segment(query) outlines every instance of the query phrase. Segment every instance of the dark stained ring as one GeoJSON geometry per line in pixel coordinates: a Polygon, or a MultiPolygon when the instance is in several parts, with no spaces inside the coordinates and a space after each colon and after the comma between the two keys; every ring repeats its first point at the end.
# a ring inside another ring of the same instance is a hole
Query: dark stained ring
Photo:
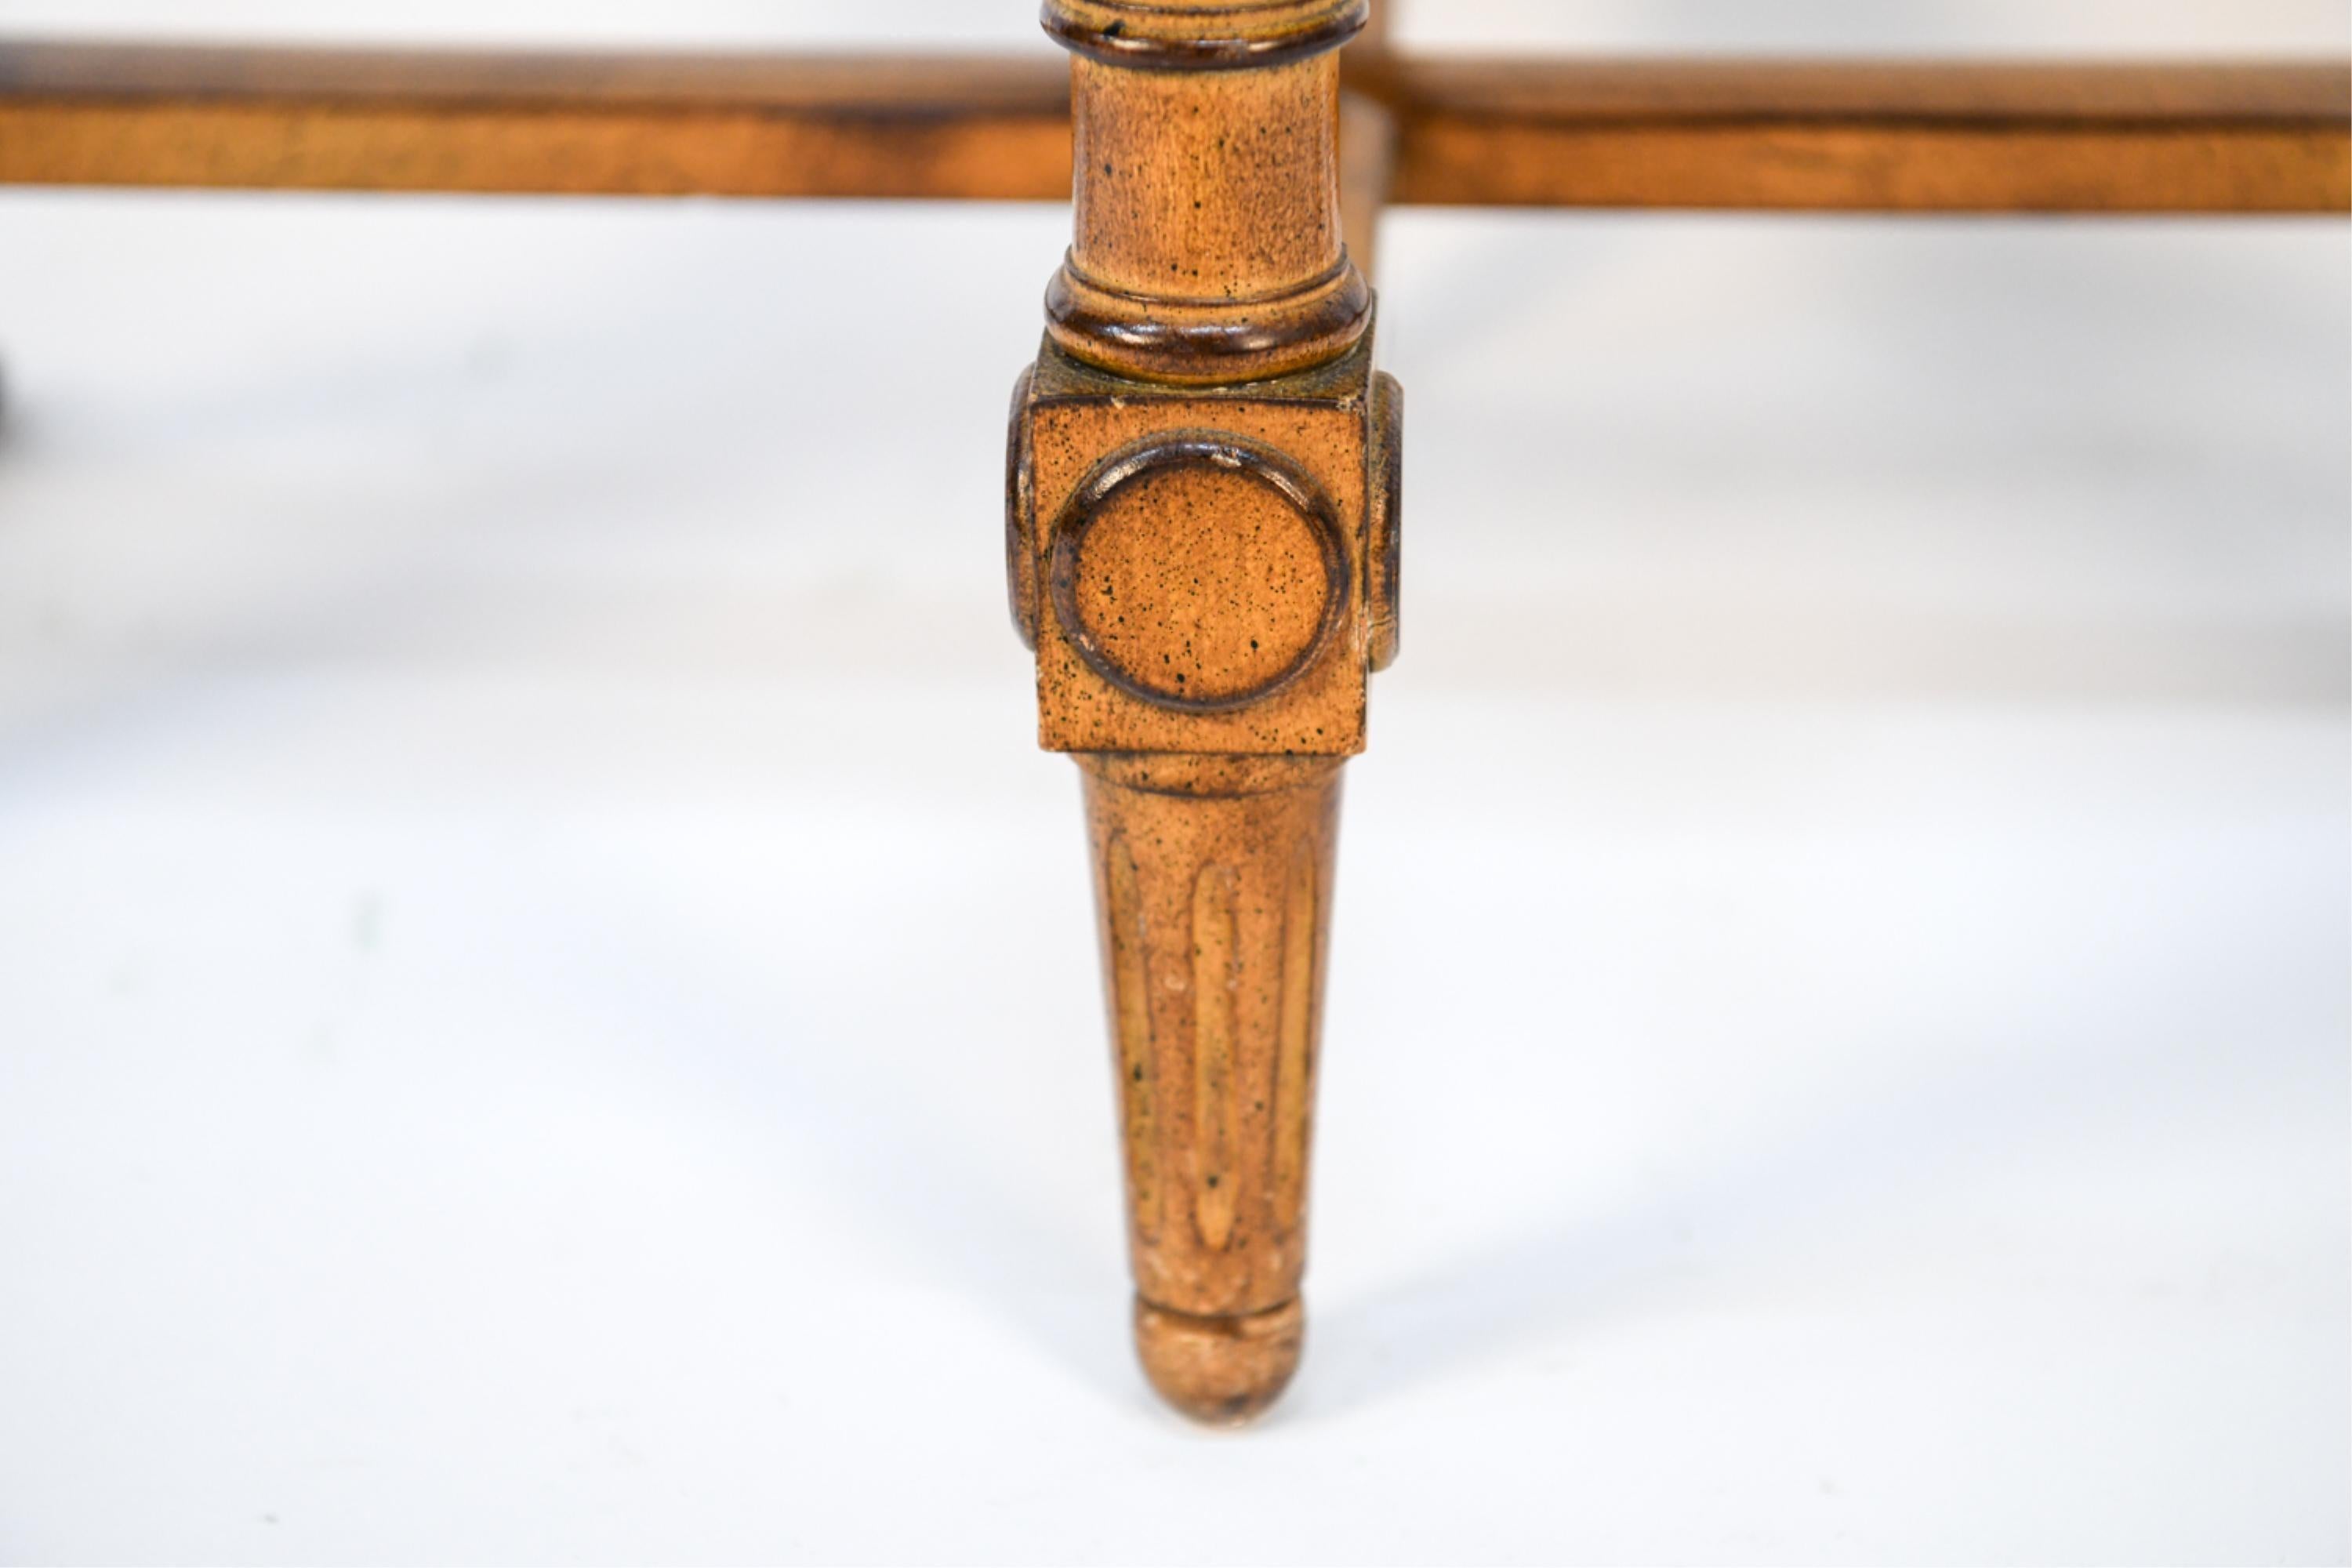
{"type": "Polygon", "coordinates": [[[1045,31],[1065,47],[1104,64],[1150,70],[1211,70],[1259,68],[1287,64],[1339,47],[1354,37],[1369,22],[1370,0],[1308,0],[1302,4],[1239,4],[1214,10],[1172,10],[1136,0],[1045,0],[1041,19],[1045,31]]]}
{"type": "Polygon", "coordinates": [[[1265,443],[1229,431],[1194,429],[1160,432],[1142,437],[1108,455],[1088,473],[1061,510],[1053,525],[1048,589],[1061,635],[1092,670],[1118,689],[1161,708],[1193,713],[1225,713],[1257,703],[1290,686],[1317,664],[1344,622],[1349,598],[1350,571],[1337,509],[1328,492],[1296,461],[1265,443]],[[1079,562],[1085,537],[1105,507],[1124,487],[1156,472],[1191,468],[1235,473],[1271,489],[1298,513],[1317,540],[1326,573],[1326,595],[1319,624],[1299,653],[1276,675],[1249,689],[1213,698],[1190,696],[1146,684],[1109,657],[1088,629],[1078,598],[1079,562]]]}

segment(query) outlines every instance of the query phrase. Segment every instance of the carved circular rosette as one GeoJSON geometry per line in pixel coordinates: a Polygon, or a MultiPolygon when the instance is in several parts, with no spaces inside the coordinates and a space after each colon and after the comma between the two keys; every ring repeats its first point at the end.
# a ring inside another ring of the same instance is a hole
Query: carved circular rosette
{"type": "Polygon", "coordinates": [[[1362,336],[1370,324],[1374,296],[1360,272],[1344,254],[1337,266],[1297,289],[1256,298],[1186,300],[1130,294],[1089,280],[1068,260],[1050,282],[1045,301],[1048,332],[1055,344],[1072,356],[1118,374],[1177,384],[1217,384],[1268,379],[1323,364],[1346,353],[1362,336]]]}
{"type": "Polygon", "coordinates": [[[1078,485],[1053,523],[1047,589],[1061,635],[1088,668],[1122,692],[1166,710],[1195,713],[1234,712],[1281,692],[1316,665],[1344,625],[1350,600],[1351,571],[1337,506],[1315,479],[1282,451],[1233,432],[1193,429],[1157,433],[1128,444],[1103,458],[1078,485]],[[1261,492],[1259,507],[1173,489],[1161,482],[1189,471],[1223,477],[1261,492]],[[1190,520],[1202,529],[1196,549],[1168,550],[1170,519],[1190,520]],[[1129,552],[1115,539],[1099,559],[1087,548],[1108,523],[1150,546],[1129,552]],[[1228,650],[1203,647],[1212,624],[1225,629],[1233,645],[1228,650]],[[1239,565],[1223,583],[1211,580],[1220,557],[1239,565]]]}
{"type": "Polygon", "coordinates": [[[1241,69],[1285,64],[1339,47],[1360,32],[1369,21],[1370,0],[1045,0],[1042,19],[1046,32],[1066,47],[1103,63],[1144,69],[1241,69]]]}

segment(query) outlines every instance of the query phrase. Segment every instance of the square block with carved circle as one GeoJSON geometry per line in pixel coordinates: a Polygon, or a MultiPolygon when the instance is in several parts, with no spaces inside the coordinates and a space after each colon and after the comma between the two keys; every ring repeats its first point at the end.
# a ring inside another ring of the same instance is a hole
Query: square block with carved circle
{"type": "Polygon", "coordinates": [[[1332,366],[1234,389],[1163,388],[1107,376],[1047,348],[1015,407],[1008,553],[1016,616],[1037,650],[1041,744],[1060,751],[1349,756],[1363,749],[1371,627],[1369,531],[1371,493],[1373,380],[1369,340],[1332,366]]]}

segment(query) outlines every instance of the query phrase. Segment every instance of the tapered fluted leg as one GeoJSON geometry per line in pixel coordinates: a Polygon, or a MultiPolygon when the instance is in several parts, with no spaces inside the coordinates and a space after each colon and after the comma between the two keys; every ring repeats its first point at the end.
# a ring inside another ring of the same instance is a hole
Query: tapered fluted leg
{"type": "Polygon", "coordinates": [[[1095,755],[1082,755],[1123,1141],[1139,1355],[1155,1387],[1174,1405],[1203,1421],[1242,1421],[1262,1410],[1288,1382],[1300,1352],[1307,1184],[1341,772],[1339,759],[1095,755]]]}
{"type": "Polygon", "coordinates": [[[1076,756],[1084,773],[1120,1112],[1139,1355],[1153,1386],[1180,1411],[1213,1424],[1246,1421],[1279,1395],[1301,1359],[1307,1175],[1341,768],[1365,746],[1368,679],[1396,649],[1399,395],[1372,361],[1373,299],[1340,240],[1338,48],[1365,23],[1366,0],[1048,0],[1047,28],[1074,49],[1075,241],[1048,290],[1046,342],[1014,395],[1009,454],[1006,573],[1016,626],[1036,654],[1040,742],[1076,756]]]}

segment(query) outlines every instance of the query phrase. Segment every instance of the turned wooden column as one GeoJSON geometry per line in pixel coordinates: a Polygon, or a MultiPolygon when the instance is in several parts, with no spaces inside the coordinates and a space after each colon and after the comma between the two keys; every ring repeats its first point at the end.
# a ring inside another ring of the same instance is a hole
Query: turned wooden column
{"type": "Polygon", "coordinates": [[[1139,1352],[1154,1387],[1197,1419],[1238,1422],[1264,1409],[1289,1381],[1302,1349],[1306,1199],[1342,765],[1364,746],[1367,678],[1395,648],[1397,394],[1371,367],[1372,294],[1341,243],[1337,50],[1365,24],[1366,0],[1234,5],[1231,0],[1048,0],[1045,27],[1074,52],[1076,240],[1047,293],[1047,339],[1014,395],[1008,500],[1008,574],[1017,626],[1037,654],[1041,743],[1079,761],[1093,854],[1124,1155],[1139,1352]]]}

